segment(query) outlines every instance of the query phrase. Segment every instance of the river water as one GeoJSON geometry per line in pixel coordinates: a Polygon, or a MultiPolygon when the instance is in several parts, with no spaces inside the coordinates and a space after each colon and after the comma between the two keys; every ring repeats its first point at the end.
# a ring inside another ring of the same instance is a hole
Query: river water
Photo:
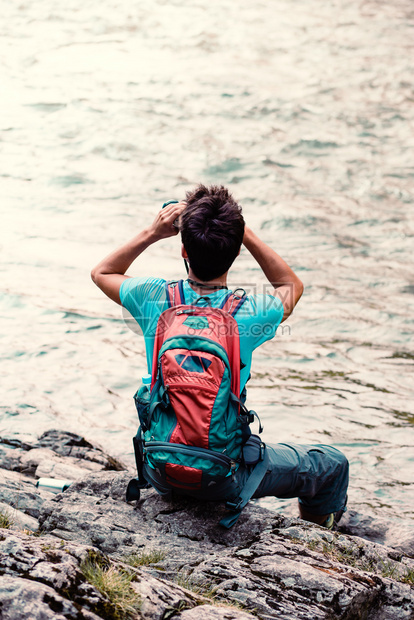
{"type": "MultiPolygon", "coordinates": [[[[143,339],[127,327],[120,308],[105,298],[89,279],[90,270],[104,255],[150,223],[163,201],[180,198],[195,182],[226,184],[243,206],[246,222],[296,269],[306,287],[303,299],[276,338],[256,352],[248,400],[263,418],[265,441],[330,443],[341,448],[351,461],[350,506],[362,512],[396,520],[411,518],[414,501],[413,322],[414,299],[413,250],[414,135],[413,56],[414,14],[411,1],[277,0],[273,2],[166,0],[82,0],[19,2],[2,1],[0,137],[1,244],[0,321],[1,343],[1,434],[29,438],[55,427],[80,433],[133,464],[131,438],[138,424],[131,397],[145,368],[143,339]]],[[[131,268],[130,275],[184,276],[177,237],[152,246],[131,268]]],[[[252,258],[244,251],[233,269],[231,284],[261,287],[265,282],[252,258]]],[[[284,501],[262,500],[276,509],[284,509],[284,501]]]]}

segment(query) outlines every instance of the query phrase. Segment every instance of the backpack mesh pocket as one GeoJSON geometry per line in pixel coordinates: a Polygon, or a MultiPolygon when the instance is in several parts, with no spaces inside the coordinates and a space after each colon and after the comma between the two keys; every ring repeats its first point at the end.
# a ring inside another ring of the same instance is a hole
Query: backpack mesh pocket
{"type": "Polygon", "coordinates": [[[134,395],[134,400],[138,415],[141,426],[144,431],[148,429],[148,423],[150,400],[150,393],[148,385],[142,385],[134,395]]]}

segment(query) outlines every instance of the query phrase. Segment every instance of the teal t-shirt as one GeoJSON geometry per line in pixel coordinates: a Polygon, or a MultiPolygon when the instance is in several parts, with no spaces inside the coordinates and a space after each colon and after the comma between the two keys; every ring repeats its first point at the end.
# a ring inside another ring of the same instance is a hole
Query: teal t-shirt
{"type": "MultiPolygon", "coordinates": [[[[242,369],[240,375],[240,385],[242,390],[250,375],[252,356],[253,351],[263,343],[273,338],[283,317],[283,305],[279,299],[268,294],[248,295],[246,300],[235,316],[239,328],[242,369]]],[[[135,277],[124,280],[121,285],[119,295],[122,304],[137,322],[142,330],[145,339],[148,373],[152,373],[152,363],[154,342],[157,323],[161,313],[168,308],[166,292],[166,280],[152,277],[146,278],[135,277]]],[[[213,307],[219,307],[224,298],[229,292],[225,289],[220,289],[202,297],[208,297],[213,307]]],[[[201,296],[191,288],[188,281],[184,281],[183,288],[186,303],[190,305],[195,303],[201,296]]]]}

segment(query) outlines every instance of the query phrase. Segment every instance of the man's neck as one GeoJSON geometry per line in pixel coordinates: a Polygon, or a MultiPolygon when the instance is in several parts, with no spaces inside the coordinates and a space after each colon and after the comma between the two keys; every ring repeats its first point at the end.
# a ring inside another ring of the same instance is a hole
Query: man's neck
{"type": "Polygon", "coordinates": [[[221,276],[209,281],[204,281],[197,277],[194,273],[190,267],[188,275],[189,280],[191,280],[190,285],[196,292],[205,293],[209,291],[212,292],[219,289],[227,287],[227,272],[221,276]],[[198,286],[195,284],[200,282],[201,286],[198,286]]]}

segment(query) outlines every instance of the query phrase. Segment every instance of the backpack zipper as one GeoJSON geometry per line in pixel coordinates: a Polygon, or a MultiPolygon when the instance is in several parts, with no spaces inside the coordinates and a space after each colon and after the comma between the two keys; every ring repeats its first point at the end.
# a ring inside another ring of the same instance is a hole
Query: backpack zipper
{"type": "MultiPolygon", "coordinates": [[[[204,336],[194,335],[186,335],[185,337],[190,339],[204,341],[211,343],[213,342],[214,346],[219,350],[213,353],[217,357],[222,360],[229,370],[231,371],[229,359],[227,352],[223,346],[220,343],[212,341],[211,339],[204,336]],[[220,351],[221,355],[218,354],[220,351]]],[[[160,359],[167,349],[181,349],[184,348],[180,345],[173,344],[171,348],[169,342],[181,337],[179,336],[172,336],[164,341],[158,352],[158,361],[160,359]]]]}
{"type": "Polygon", "coordinates": [[[198,453],[202,458],[206,458],[217,463],[227,466],[232,473],[235,471],[237,465],[235,461],[226,456],[207,449],[194,446],[188,446],[184,444],[171,444],[166,442],[152,441],[149,446],[147,442],[144,447],[144,453],[156,451],[161,449],[170,452],[177,452],[190,454],[194,456],[198,453]]]}

